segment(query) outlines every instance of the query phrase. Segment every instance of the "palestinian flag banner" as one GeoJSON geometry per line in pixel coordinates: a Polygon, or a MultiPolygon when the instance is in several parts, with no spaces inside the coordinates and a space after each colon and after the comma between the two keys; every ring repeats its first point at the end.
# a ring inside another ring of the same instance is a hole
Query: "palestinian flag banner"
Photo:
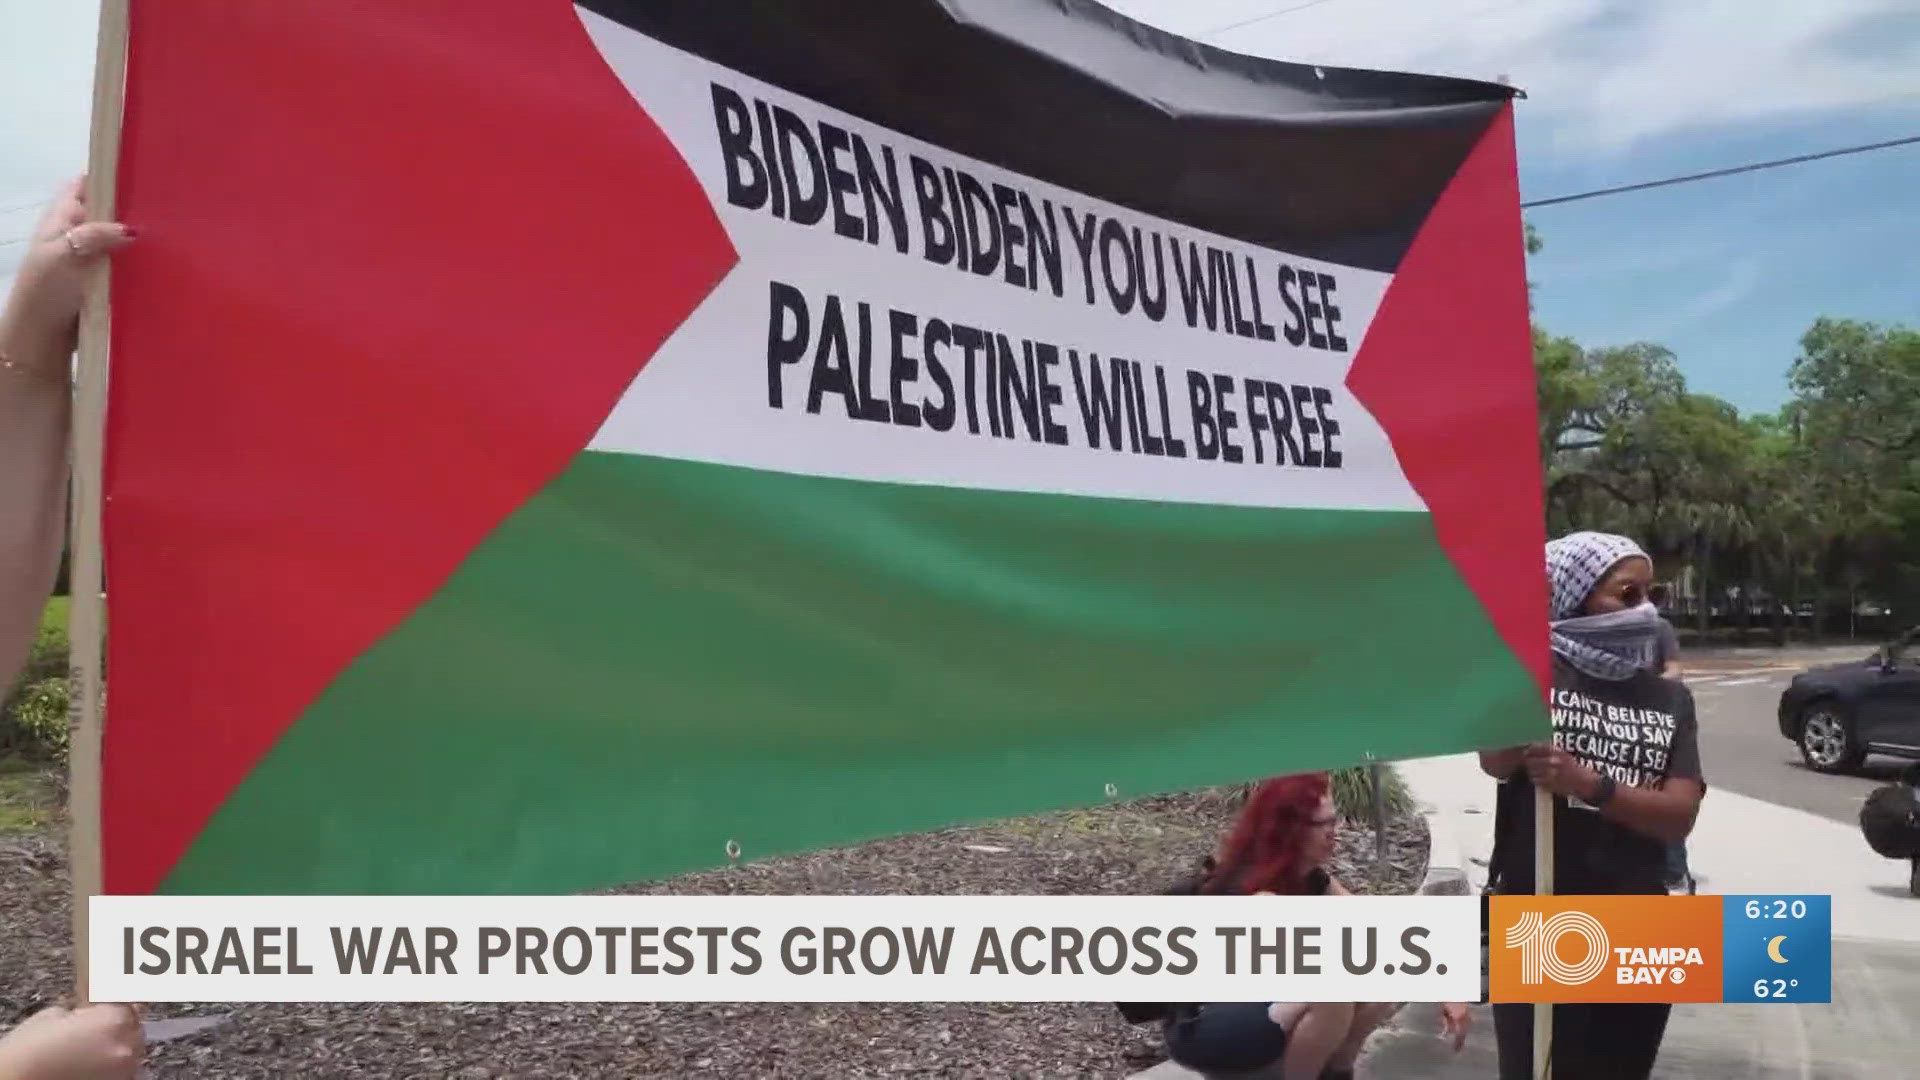
{"type": "Polygon", "coordinates": [[[106,487],[110,622],[103,814],[107,893],[557,893],[909,831],[1299,770],[1511,744],[1545,730],[1543,538],[1510,90],[1490,83],[1256,60],[1167,35],[1084,0],[495,0],[274,4],[174,0],[133,5],[119,193],[143,240],[116,264],[106,487]]]}

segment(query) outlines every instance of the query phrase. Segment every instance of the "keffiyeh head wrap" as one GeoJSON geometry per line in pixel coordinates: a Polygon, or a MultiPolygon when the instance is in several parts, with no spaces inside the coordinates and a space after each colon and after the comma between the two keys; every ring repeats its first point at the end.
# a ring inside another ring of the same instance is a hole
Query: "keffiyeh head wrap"
{"type": "Polygon", "coordinates": [[[1640,546],[1627,537],[1593,532],[1576,532],[1549,542],[1545,548],[1553,649],[1580,670],[1596,677],[1613,680],[1627,679],[1651,663],[1657,649],[1658,615],[1651,603],[1601,615],[1581,614],[1591,593],[1622,560],[1635,557],[1651,560],[1640,546]]]}
{"type": "Polygon", "coordinates": [[[1546,561],[1552,620],[1559,621],[1580,615],[1588,597],[1613,568],[1626,558],[1637,557],[1651,561],[1639,545],[1627,537],[1595,532],[1575,532],[1549,542],[1546,546],[1546,561]]]}

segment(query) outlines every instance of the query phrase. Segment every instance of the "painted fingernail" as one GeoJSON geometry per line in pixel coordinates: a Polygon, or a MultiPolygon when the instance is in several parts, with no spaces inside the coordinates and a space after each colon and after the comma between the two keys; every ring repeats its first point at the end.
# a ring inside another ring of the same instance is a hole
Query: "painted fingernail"
{"type": "Polygon", "coordinates": [[[133,239],[138,235],[137,230],[132,226],[122,226],[122,234],[128,239],[133,239]]]}

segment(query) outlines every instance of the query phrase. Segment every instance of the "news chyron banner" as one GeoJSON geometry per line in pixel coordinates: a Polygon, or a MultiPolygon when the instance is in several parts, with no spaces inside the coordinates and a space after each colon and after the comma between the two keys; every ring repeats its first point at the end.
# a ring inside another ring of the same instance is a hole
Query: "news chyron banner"
{"type": "Polygon", "coordinates": [[[227,897],[96,896],[90,909],[90,994],[97,1001],[697,1001],[934,1002],[951,1001],[1456,1001],[1477,999],[1480,983],[1479,900],[1472,897],[861,896],[227,897]]]}
{"type": "Polygon", "coordinates": [[[1722,1002],[1823,1003],[1831,1001],[1831,896],[1493,896],[1488,925],[1490,998],[1497,1002],[1722,1002]]]}
{"type": "Polygon", "coordinates": [[[115,266],[107,512],[111,695],[104,760],[105,891],[245,895],[558,893],[904,832],[1307,769],[1512,744],[1545,735],[1542,516],[1510,90],[1490,83],[1259,60],[1166,35],[1085,0],[615,0],[319,5],[176,1],[133,5],[120,197],[144,241],[115,266]]]}
{"type": "MultiPolygon", "coordinates": [[[[90,901],[90,993],[99,1001],[1173,1001],[1477,1001],[1482,993],[1482,905],[1479,897],[831,896],[315,897],[103,896],[90,901]]],[[[1486,985],[1491,1002],[1821,1003],[1831,1001],[1831,898],[1826,896],[1494,896],[1488,906],[1486,985]]]]}

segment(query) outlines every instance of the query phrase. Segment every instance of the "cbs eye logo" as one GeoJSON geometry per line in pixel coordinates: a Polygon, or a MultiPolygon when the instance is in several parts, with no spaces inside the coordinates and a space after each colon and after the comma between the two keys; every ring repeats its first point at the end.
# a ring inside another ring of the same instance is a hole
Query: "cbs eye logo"
{"type": "Polygon", "coordinates": [[[1545,917],[1538,911],[1523,912],[1506,933],[1506,947],[1518,951],[1521,984],[1538,985],[1547,979],[1564,986],[1579,986],[1594,980],[1606,969],[1610,952],[1608,935],[1599,920],[1584,912],[1564,911],[1545,917]],[[1586,955],[1576,963],[1569,963],[1560,957],[1559,944],[1569,936],[1580,938],[1586,946],[1586,955]]]}

